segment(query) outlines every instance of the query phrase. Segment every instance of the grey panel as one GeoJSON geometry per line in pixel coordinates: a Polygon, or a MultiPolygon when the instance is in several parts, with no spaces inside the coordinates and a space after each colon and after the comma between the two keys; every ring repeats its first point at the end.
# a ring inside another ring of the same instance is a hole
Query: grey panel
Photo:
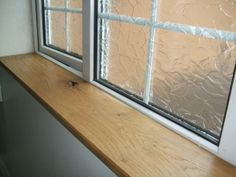
{"type": "Polygon", "coordinates": [[[92,177],[111,177],[116,175],[108,168],[65,128],[46,110],[1,67],[0,68],[1,73],[0,77],[4,86],[4,97],[5,101],[3,105],[0,105],[1,112],[0,123],[1,137],[1,157],[5,163],[12,177],[92,177]],[[4,112],[4,116],[2,116],[3,110],[4,112]]]}

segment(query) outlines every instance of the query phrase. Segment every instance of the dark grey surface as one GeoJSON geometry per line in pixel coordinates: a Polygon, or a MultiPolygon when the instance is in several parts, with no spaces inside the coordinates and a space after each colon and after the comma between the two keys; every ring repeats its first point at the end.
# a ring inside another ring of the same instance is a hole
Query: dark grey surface
{"type": "Polygon", "coordinates": [[[111,177],[116,175],[108,168],[82,144],[66,129],[20,85],[0,66],[0,76],[3,89],[4,103],[0,105],[0,134],[1,138],[0,149],[0,155],[12,177],[111,177]]]}

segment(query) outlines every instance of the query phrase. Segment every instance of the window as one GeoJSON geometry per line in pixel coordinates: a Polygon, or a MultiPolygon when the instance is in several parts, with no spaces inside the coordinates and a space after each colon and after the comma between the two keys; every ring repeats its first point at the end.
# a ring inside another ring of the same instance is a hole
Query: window
{"type": "Polygon", "coordinates": [[[40,21],[39,33],[40,35],[39,45],[40,51],[49,55],[53,57],[63,63],[75,69],[82,71],[82,58],[83,52],[82,37],[83,35],[82,30],[83,26],[82,19],[82,0],[44,0],[40,1],[37,1],[38,11],[38,21],[40,21]]]}
{"type": "Polygon", "coordinates": [[[56,49],[61,50],[71,55],[81,58],[82,54],[82,14],[81,16],[82,10],[82,1],[70,0],[64,1],[66,0],[58,1],[52,1],[46,0],[44,6],[44,25],[45,32],[44,37],[45,37],[44,41],[46,45],[56,49]]]}
{"type": "Polygon", "coordinates": [[[178,2],[171,0],[163,0],[159,1],[153,0],[141,1],[98,0],[97,27],[97,65],[98,69],[96,75],[97,81],[106,86],[132,99],[146,107],[158,113],[205,138],[215,144],[219,144],[233,78],[235,68],[236,52],[236,5],[231,1],[194,1],[190,3],[178,2]]]}
{"type": "Polygon", "coordinates": [[[127,1],[115,0],[34,0],[33,4],[35,47],[36,52],[48,58],[52,58],[64,63],[63,67],[72,71],[80,71],[84,80],[88,81],[113,95],[119,99],[153,118],[196,143],[231,163],[236,165],[236,142],[234,137],[236,121],[235,117],[236,111],[235,107],[236,101],[235,71],[236,49],[236,5],[234,0],[225,1],[221,0],[176,1],[172,0],[131,0],[127,1]]]}

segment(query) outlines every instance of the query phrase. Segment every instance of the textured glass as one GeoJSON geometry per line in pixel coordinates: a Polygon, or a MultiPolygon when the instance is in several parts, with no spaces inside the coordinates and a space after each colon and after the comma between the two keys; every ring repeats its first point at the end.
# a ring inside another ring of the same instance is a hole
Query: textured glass
{"type": "MultiPolygon", "coordinates": [[[[61,50],[75,56],[81,56],[82,54],[82,14],[80,13],[67,11],[66,9],[62,11],[58,11],[58,9],[49,9],[45,8],[45,39],[46,44],[50,46],[61,50]]],[[[45,1],[46,5],[49,4],[49,6],[56,8],[56,7],[65,8],[65,3],[63,2],[67,2],[68,8],[72,8],[74,9],[78,8],[82,8],[82,1],[80,0],[71,0],[55,1],[49,0],[51,1],[45,1]]]]}
{"type": "Polygon", "coordinates": [[[100,1],[105,8],[106,6],[106,9],[102,11],[105,12],[105,11],[109,12],[114,13],[122,15],[133,16],[146,18],[150,18],[151,2],[151,0],[100,0],[100,1]]]}
{"type": "Polygon", "coordinates": [[[46,1],[46,5],[47,3],[49,7],[65,7],[65,0],[44,0],[46,1]]]}
{"type": "Polygon", "coordinates": [[[159,0],[158,13],[159,20],[163,22],[172,22],[176,23],[185,24],[201,27],[215,28],[221,30],[232,31],[236,31],[236,0],[177,0],[179,1],[173,0],[159,0]]]}
{"type": "Polygon", "coordinates": [[[82,0],[67,0],[68,2],[68,7],[71,8],[82,8],[82,0]]]}
{"type": "Polygon", "coordinates": [[[48,36],[47,43],[54,46],[59,48],[61,49],[65,49],[66,45],[65,34],[65,13],[63,12],[49,11],[45,11],[48,12],[48,17],[46,16],[47,19],[46,20],[48,23],[46,27],[47,27],[46,31],[48,32],[48,36]]]}
{"type": "Polygon", "coordinates": [[[67,13],[68,19],[68,38],[69,52],[76,54],[82,55],[82,34],[83,36],[82,29],[82,16],[81,14],[71,13],[67,13]]]}
{"type": "Polygon", "coordinates": [[[177,121],[182,125],[215,143],[219,142],[220,135],[224,119],[235,66],[236,54],[236,1],[232,0],[180,0],[176,1],[172,0],[149,0],[145,1],[137,0],[130,0],[126,1],[118,0],[99,0],[98,7],[98,44],[99,78],[104,80],[111,85],[117,85],[125,91],[128,91],[143,98],[143,103],[150,107],[155,107],[158,112],[163,112],[166,116],[171,117],[177,121]]]}
{"type": "Polygon", "coordinates": [[[104,37],[99,41],[100,47],[101,64],[101,68],[106,68],[103,70],[101,70],[101,78],[106,80],[116,85],[137,95],[141,96],[143,93],[144,82],[146,59],[147,54],[146,52],[147,44],[148,28],[141,26],[124,23],[113,21],[107,21],[106,25],[104,25],[105,32],[101,28],[101,32],[104,37]]]}
{"type": "Polygon", "coordinates": [[[235,65],[236,55],[236,43],[232,43],[223,41],[188,35],[180,33],[163,30],[157,30],[156,34],[155,50],[153,70],[152,81],[152,89],[150,97],[150,102],[161,108],[186,120],[205,130],[209,131],[219,137],[222,126],[231,84],[235,65]]]}

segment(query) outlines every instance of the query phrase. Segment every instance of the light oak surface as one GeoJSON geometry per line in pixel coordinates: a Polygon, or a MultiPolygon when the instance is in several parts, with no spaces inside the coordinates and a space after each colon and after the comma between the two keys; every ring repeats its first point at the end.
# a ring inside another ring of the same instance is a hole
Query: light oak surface
{"type": "Polygon", "coordinates": [[[189,176],[194,177],[236,177],[236,168],[170,130],[116,99],[106,93],[69,72],[36,54],[20,55],[0,58],[1,64],[39,101],[68,129],[119,176],[137,176],[144,177],[148,176],[157,177],[185,177],[189,176]],[[68,81],[76,81],[80,84],[73,86],[68,81]]]}

